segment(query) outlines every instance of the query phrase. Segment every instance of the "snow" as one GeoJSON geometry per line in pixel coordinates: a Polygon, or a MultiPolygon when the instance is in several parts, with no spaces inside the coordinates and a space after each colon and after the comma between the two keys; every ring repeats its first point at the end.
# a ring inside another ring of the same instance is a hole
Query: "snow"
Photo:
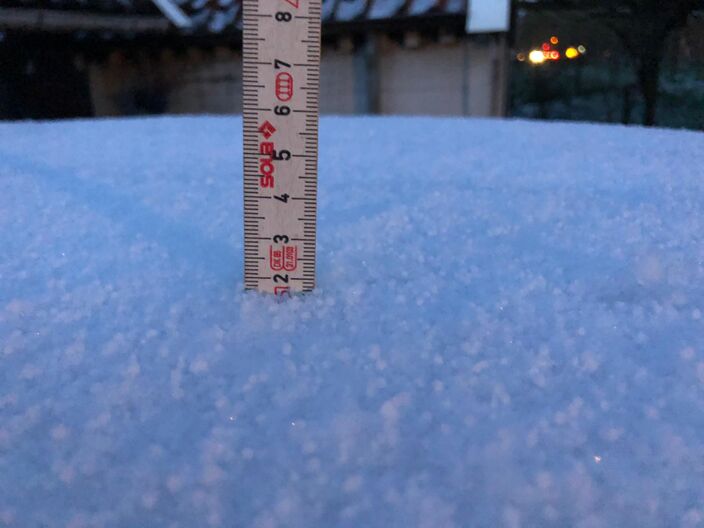
{"type": "Polygon", "coordinates": [[[409,7],[408,11],[409,15],[421,15],[426,13],[437,6],[438,3],[437,0],[413,0],[409,7]]]}
{"type": "Polygon", "coordinates": [[[589,125],[418,118],[324,118],[321,122],[318,290],[285,302],[242,291],[241,121],[236,118],[183,118],[0,124],[0,492],[0,527],[368,527],[696,527],[704,520],[704,134],[589,125]]]}
{"type": "Polygon", "coordinates": [[[447,13],[454,13],[452,14],[464,13],[467,6],[465,0],[448,0],[444,6],[444,11],[447,13]]]}
{"type": "Polygon", "coordinates": [[[408,0],[375,0],[370,9],[368,14],[368,18],[373,19],[377,19],[390,18],[394,16],[404,7],[408,0]]]}
{"type": "Polygon", "coordinates": [[[363,16],[367,8],[368,0],[340,0],[337,5],[336,16],[336,21],[350,21],[363,16]]]}
{"type": "Polygon", "coordinates": [[[331,20],[334,15],[336,4],[337,4],[337,0],[322,0],[321,7],[321,17],[323,21],[331,20]]]}

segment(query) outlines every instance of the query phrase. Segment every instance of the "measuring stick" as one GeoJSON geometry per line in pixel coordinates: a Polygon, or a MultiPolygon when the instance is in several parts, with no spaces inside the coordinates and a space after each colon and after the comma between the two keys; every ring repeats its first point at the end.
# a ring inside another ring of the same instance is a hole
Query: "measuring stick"
{"type": "Polygon", "coordinates": [[[316,214],[317,204],[318,103],[321,23],[321,0],[243,0],[243,87],[244,167],[244,214],[245,288],[280,295],[312,290],[315,285],[316,214]]]}

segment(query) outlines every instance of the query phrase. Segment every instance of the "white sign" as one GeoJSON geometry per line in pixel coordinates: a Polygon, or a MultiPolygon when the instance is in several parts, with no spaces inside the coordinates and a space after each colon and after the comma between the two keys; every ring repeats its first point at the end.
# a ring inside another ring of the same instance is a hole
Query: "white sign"
{"type": "Polygon", "coordinates": [[[509,30],[510,20],[510,0],[467,0],[467,18],[466,29],[467,33],[482,33],[505,32],[509,30]]]}

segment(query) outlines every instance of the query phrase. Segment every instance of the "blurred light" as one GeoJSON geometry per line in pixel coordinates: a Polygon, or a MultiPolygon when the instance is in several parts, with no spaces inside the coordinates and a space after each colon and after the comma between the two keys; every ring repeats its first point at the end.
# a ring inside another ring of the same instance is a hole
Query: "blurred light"
{"type": "Polygon", "coordinates": [[[518,53],[516,57],[516,58],[519,62],[523,62],[526,60],[526,56],[525,53],[518,53]]]}
{"type": "Polygon", "coordinates": [[[549,51],[551,49],[549,44],[545,43],[543,43],[542,46],[542,50],[545,51],[549,51]]]}
{"type": "Polygon", "coordinates": [[[550,39],[550,43],[554,45],[556,45],[560,42],[559,41],[558,37],[554,36],[553,35],[550,39]]]}
{"type": "Polygon", "coordinates": [[[551,51],[547,54],[545,54],[546,56],[545,58],[549,60],[559,60],[560,56],[560,53],[557,51],[551,51]]]}
{"type": "Polygon", "coordinates": [[[581,54],[585,54],[586,52],[587,51],[585,46],[581,45],[580,44],[577,48],[577,49],[581,54]]]}
{"type": "Polygon", "coordinates": [[[565,56],[569,59],[574,59],[578,57],[579,56],[579,52],[576,48],[572,47],[568,47],[565,52],[565,56]]]}
{"type": "Polygon", "coordinates": [[[540,64],[544,62],[545,60],[545,56],[543,52],[544,51],[536,50],[532,50],[529,54],[529,59],[531,63],[536,64],[540,64]]]}

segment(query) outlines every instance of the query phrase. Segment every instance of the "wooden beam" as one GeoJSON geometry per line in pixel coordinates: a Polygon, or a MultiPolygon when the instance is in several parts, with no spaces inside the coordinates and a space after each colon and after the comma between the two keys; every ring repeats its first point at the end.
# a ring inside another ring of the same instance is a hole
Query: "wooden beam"
{"type": "Polygon", "coordinates": [[[161,16],[133,15],[114,15],[94,13],[88,13],[84,11],[65,11],[52,9],[0,8],[0,29],[7,29],[36,31],[63,32],[80,30],[87,31],[112,31],[124,33],[166,33],[170,27],[169,21],[161,16]]]}

